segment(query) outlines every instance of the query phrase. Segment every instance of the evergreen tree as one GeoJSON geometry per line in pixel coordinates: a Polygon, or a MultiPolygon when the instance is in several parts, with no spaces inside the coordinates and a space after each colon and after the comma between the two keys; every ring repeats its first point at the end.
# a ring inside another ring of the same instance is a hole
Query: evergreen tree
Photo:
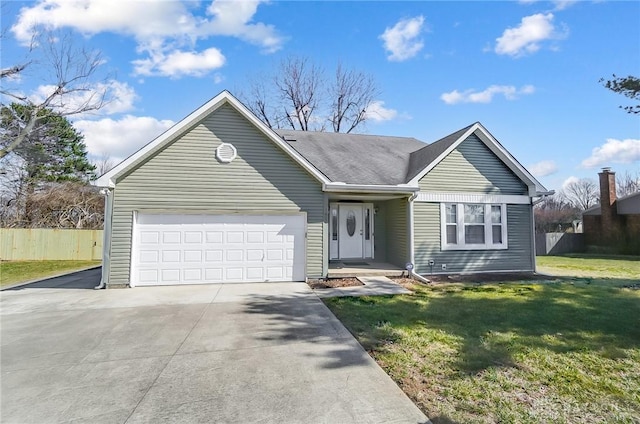
{"type": "MultiPolygon", "coordinates": [[[[13,150],[12,154],[21,159],[21,167],[24,172],[25,182],[31,186],[46,182],[62,182],[66,181],[87,182],[95,177],[95,166],[89,162],[83,136],[72,125],[67,118],[48,109],[38,110],[39,125],[25,137],[23,142],[13,150]]],[[[1,119],[0,146],[3,146],[15,138],[18,133],[24,130],[21,125],[24,116],[29,116],[33,111],[32,106],[14,103],[8,106],[3,106],[0,111],[1,119]]],[[[2,160],[9,160],[8,156],[2,160]]]]}
{"type": "MultiPolygon", "coordinates": [[[[626,77],[617,77],[614,73],[613,78],[614,79],[608,80],[601,79],[600,82],[607,88],[612,91],[623,95],[635,101],[640,101],[640,78],[630,75],[626,77]]],[[[619,106],[631,114],[640,114],[640,104],[634,104],[636,105],[624,106],[619,106]]]]}

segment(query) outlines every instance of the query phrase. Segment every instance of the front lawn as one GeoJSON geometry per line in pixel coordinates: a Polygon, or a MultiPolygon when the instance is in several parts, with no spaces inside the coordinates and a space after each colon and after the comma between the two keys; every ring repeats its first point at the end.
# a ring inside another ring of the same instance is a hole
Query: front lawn
{"type": "Polygon", "coordinates": [[[555,275],[584,277],[613,278],[640,279],[640,257],[636,256],[610,256],[579,254],[570,254],[572,255],[554,256],[537,256],[537,263],[538,271],[543,273],[555,275]]]}
{"type": "MultiPolygon", "coordinates": [[[[326,300],[327,304],[385,370],[428,416],[435,423],[511,422],[518,423],[561,422],[576,423],[640,421],[640,292],[640,274],[635,273],[633,278],[619,277],[614,279],[584,278],[567,278],[538,281],[495,283],[490,284],[458,283],[412,286],[416,294],[390,297],[335,298],[326,300]]],[[[583,272],[588,266],[581,264],[578,268],[583,272]]]]}
{"type": "Polygon", "coordinates": [[[91,267],[100,265],[101,261],[75,261],[50,260],[46,261],[4,261],[0,262],[0,287],[52,276],[67,272],[91,267]]]}

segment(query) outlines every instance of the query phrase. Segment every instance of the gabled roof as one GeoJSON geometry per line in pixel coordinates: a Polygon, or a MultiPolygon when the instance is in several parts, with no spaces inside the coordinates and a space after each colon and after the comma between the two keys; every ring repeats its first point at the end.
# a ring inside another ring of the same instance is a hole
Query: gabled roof
{"type": "Polygon", "coordinates": [[[280,137],[261,121],[247,108],[229,92],[225,90],[216,96],[153,140],[134,153],[96,180],[96,185],[100,187],[114,187],[118,177],[127,173],[138,166],[151,156],[187,132],[195,125],[223,105],[228,104],[248,120],[269,139],[323,184],[330,183],[328,179],[292,148],[280,137]]]}
{"type": "Polygon", "coordinates": [[[473,125],[470,125],[447,136],[431,144],[427,145],[416,151],[411,153],[407,174],[405,177],[406,182],[411,180],[426,167],[434,161],[462,136],[473,125]]]}
{"type": "Polygon", "coordinates": [[[427,144],[414,138],[370,135],[361,135],[338,133],[298,131],[277,129],[276,132],[294,149],[312,164],[331,181],[362,185],[396,185],[405,183],[409,160],[411,153],[421,148],[427,144]]]}
{"type": "Polygon", "coordinates": [[[457,131],[433,144],[438,145],[422,153],[423,158],[417,154],[414,161],[413,171],[420,170],[412,176],[406,183],[410,185],[417,185],[419,180],[436,166],[465,140],[471,135],[475,135],[519,178],[529,187],[529,196],[538,196],[553,193],[549,191],[539,182],[497,141],[481,123],[477,122],[476,123],[457,131]],[[426,162],[421,163],[417,163],[421,159],[426,162]]]}
{"type": "MultiPolygon", "coordinates": [[[[618,198],[616,201],[616,207],[618,215],[640,214],[640,191],[618,198]]],[[[583,213],[583,215],[601,215],[601,207],[600,202],[592,207],[587,209],[583,213]]]]}
{"type": "Polygon", "coordinates": [[[195,111],[96,180],[96,185],[103,187],[115,187],[117,179],[130,172],[166,146],[183,135],[214,111],[226,104],[234,108],[286,154],[321,182],[325,191],[389,191],[412,193],[419,190],[418,181],[473,133],[515,174],[528,185],[530,197],[550,193],[478,122],[457,131],[429,145],[414,138],[284,130],[273,130],[268,127],[228,91],[223,91],[195,111]]]}

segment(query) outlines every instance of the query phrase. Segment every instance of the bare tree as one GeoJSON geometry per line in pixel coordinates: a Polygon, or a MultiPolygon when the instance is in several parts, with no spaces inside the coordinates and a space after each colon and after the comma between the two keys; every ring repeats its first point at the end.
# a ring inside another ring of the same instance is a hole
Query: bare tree
{"type": "Polygon", "coordinates": [[[546,198],[534,207],[535,222],[536,232],[540,233],[551,232],[562,232],[573,227],[573,221],[580,218],[580,210],[575,207],[570,203],[562,195],[556,194],[546,198]]]}
{"type": "Polygon", "coordinates": [[[319,105],[319,99],[321,87],[323,81],[322,70],[316,65],[311,63],[305,58],[289,57],[282,62],[280,66],[280,71],[276,76],[274,82],[278,90],[279,99],[282,103],[282,113],[291,128],[304,131],[308,131],[312,129],[310,126],[313,114],[317,109],[319,105]]]}
{"type": "Polygon", "coordinates": [[[562,196],[573,206],[583,211],[597,204],[599,195],[599,190],[597,185],[592,179],[584,178],[577,181],[571,182],[564,187],[562,191],[562,196]]]}
{"type": "Polygon", "coordinates": [[[103,175],[112,169],[116,164],[116,163],[109,155],[105,154],[99,159],[93,162],[93,164],[96,168],[96,175],[99,176],[103,175]]]}
{"type": "Polygon", "coordinates": [[[335,74],[335,81],[329,88],[329,97],[333,102],[330,109],[331,115],[330,119],[334,132],[340,132],[345,128],[349,128],[344,132],[349,133],[361,123],[366,120],[366,115],[367,107],[374,101],[378,91],[372,76],[352,70],[344,70],[342,65],[338,65],[335,74]]]}
{"type": "Polygon", "coordinates": [[[0,227],[35,228],[101,229],[103,224],[104,199],[97,188],[84,183],[72,182],[63,183],[49,183],[41,186],[36,190],[28,193],[16,200],[23,203],[19,205],[15,204],[11,207],[3,207],[0,211],[0,227]]]}
{"type": "Polygon", "coordinates": [[[620,197],[626,196],[633,193],[640,192],[640,171],[633,174],[627,171],[623,174],[617,178],[616,187],[617,196],[620,197]]]}
{"type": "Polygon", "coordinates": [[[288,128],[305,131],[325,131],[330,124],[332,131],[349,133],[366,121],[367,117],[366,112],[378,93],[375,81],[372,76],[355,70],[345,69],[342,65],[338,65],[333,79],[328,81],[323,70],[306,58],[292,56],[283,60],[273,75],[263,75],[250,82],[249,95],[242,98],[251,111],[270,128],[288,128]]]}
{"type": "Polygon", "coordinates": [[[20,110],[27,112],[23,114],[16,113],[14,117],[18,131],[11,132],[12,136],[8,136],[6,131],[0,134],[0,159],[12,152],[32,133],[37,130],[42,121],[47,117],[46,111],[51,110],[62,116],[70,116],[97,110],[106,104],[107,87],[103,84],[101,89],[96,89],[97,70],[103,62],[100,53],[75,46],[70,33],[48,33],[39,35],[33,39],[29,52],[31,58],[20,64],[3,68],[0,74],[3,83],[0,92],[2,99],[1,105],[5,107],[5,100],[29,106],[20,110]],[[49,82],[40,87],[47,92],[40,96],[29,96],[9,82],[22,74],[26,70],[38,71],[47,76],[49,82]]]}

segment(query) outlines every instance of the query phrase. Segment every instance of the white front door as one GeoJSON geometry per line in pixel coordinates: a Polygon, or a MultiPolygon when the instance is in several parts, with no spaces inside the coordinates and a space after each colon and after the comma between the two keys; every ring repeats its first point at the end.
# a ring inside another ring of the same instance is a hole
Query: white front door
{"type": "Polygon", "coordinates": [[[339,246],[340,258],[363,258],[363,238],[364,234],[363,227],[363,205],[359,204],[339,203],[339,246]]]}

